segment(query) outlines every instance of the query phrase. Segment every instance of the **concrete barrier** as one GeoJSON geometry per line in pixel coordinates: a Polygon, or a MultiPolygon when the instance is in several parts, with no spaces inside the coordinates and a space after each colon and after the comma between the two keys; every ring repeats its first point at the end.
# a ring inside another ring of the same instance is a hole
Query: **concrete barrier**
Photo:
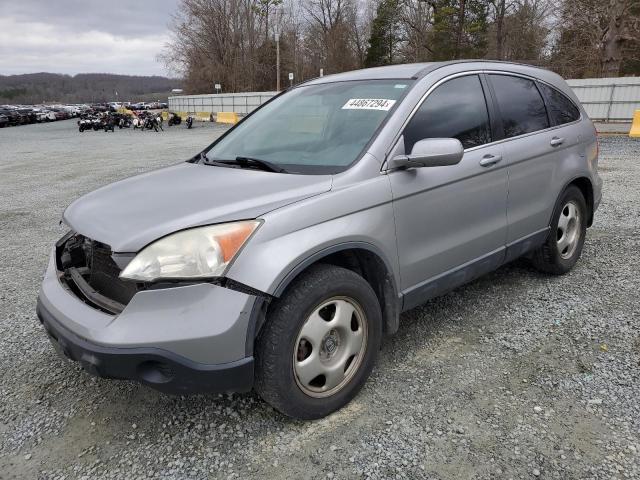
{"type": "Polygon", "coordinates": [[[219,123],[235,124],[238,123],[239,119],[238,114],[234,112],[217,112],[216,117],[216,122],[219,123]]]}
{"type": "Polygon", "coordinates": [[[636,138],[640,138],[640,110],[635,110],[632,123],[631,128],[629,132],[629,137],[636,138]]]}

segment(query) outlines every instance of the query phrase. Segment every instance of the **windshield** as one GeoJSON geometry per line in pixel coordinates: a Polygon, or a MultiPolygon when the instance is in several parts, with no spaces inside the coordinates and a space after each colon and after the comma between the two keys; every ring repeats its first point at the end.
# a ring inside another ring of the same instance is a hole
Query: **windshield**
{"type": "Polygon", "coordinates": [[[407,80],[369,80],[331,83],[298,87],[275,99],[258,110],[217,142],[206,154],[208,161],[232,161],[239,157],[263,160],[279,166],[288,173],[336,173],[345,169],[356,160],[391,110],[409,88],[411,82],[407,80]]]}

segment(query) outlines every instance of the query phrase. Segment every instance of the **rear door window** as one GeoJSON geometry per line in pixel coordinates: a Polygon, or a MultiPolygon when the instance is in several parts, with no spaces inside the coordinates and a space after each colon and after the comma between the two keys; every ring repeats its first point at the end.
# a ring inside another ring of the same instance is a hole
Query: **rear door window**
{"type": "Polygon", "coordinates": [[[417,141],[430,138],[457,138],[462,144],[464,148],[470,148],[491,142],[491,135],[488,111],[482,86],[479,77],[475,75],[469,75],[450,80],[437,87],[426,99],[418,109],[404,130],[405,152],[410,153],[413,146],[417,141]]]}
{"type": "Polygon", "coordinates": [[[505,137],[509,138],[545,129],[550,126],[544,101],[534,81],[521,77],[497,74],[490,74],[490,78],[495,92],[504,130],[505,137]]]}
{"type": "Polygon", "coordinates": [[[550,86],[540,82],[539,86],[546,98],[549,115],[553,124],[556,125],[560,125],[572,122],[578,120],[580,116],[579,110],[573,102],[565,95],[556,89],[550,86]]]}

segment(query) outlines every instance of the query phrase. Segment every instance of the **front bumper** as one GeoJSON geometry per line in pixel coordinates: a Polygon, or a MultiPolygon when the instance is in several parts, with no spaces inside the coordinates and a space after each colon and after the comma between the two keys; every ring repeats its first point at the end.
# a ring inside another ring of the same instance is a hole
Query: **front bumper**
{"type": "Polygon", "coordinates": [[[138,292],[120,314],[112,316],[89,305],[61,283],[53,254],[44,277],[38,300],[37,314],[58,350],[68,358],[79,362],[89,372],[99,376],[137,380],[162,391],[175,393],[245,391],[251,388],[253,380],[253,359],[246,333],[252,332],[251,313],[256,300],[255,296],[207,283],[138,292]]]}
{"type": "Polygon", "coordinates": [[[163,392],[177,394],[207,392],[248,392],[252,387],[254,362],[253,357],[247,357],[237,361],[224,364],[210,365],[195,362],[171,352],[156,348],[128,348],[106,347],[89,342],[76,335],[59,324],[47,309],[38,300],[37,315],[44,327],[56,351],[63,357],[80,363],[84,370],[93,375],[108,378],[127,379],[141,382],[163,392]]]}

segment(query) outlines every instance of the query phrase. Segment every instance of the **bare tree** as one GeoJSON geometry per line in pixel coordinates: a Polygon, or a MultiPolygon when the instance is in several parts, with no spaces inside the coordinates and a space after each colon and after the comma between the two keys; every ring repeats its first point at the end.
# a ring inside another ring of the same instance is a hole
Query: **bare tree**
{"type": "MultiPolygon", "coordinates": [[[[542,64],[570,77],[593,75],[615,76],[623,71],[640,73],[640,0],[398,0],[393,25],[386,36],[387,62],[396,63],[484,57],[542,64]]],[[[372,25],[377,17],[381,0],[180,0],[178,13],[172,21],[172,38],[162,54],[162,60],[184,78],[186,91],[201,93],[212,90],[214,83],[222,83],[224,91],[271,90],[276,86],[276,49],[273,35],[276,29],[280,35],[281,76],[293,71],[296,81],[318,76],[320,68],[328,74],[362,67],[372,49],[372,25]]]]}
{"type": "Polygon", "coordinates": [[[404,2],[401,20],[404,26],[404,37],[405,41],[404,50],[404,57],[408,61],[413,62],[426,61],[432,58],[433,52],[429,40],[429,34],[433,27],[433,5],[428,2],[419,0],[408,0],[404,2]]]}
{"type": "Polygon", "coordinates": [[[352,33],[353,25],[348,22],[355,19],[355,6],[352,0],[309,0],[306,6],[306,12],[310,20],[309,34],[316,39],[308,38],[310,46],[317,50],[314,56],[321,63],[317,68],[323,68],[329,73],[339,72],[355,68],[359,65],[355,59],[352,41],[353,37],[352,33]]]}
{"type": "Polygon", "coordinates": [[[610,0],[606,25],[603,30],[602,37],[601,57],[602,73],[603,77],[618,76],[621,68],[623,50],[625,45],[632,42],[636,43],[640,41],[640,6],[637,0],[610,0]],[[631,9],[635,6],[635,10],[631,9]]]}
{"type": "Polygon", "coordinates": [[[619,76],[626,46],[633,44],[640,47],[640,6],[637,0],[565,0],[557,27],[559,37],[552,60],[561,72],[573,76],[595,75],[600,76],[619,76]]]}
{"type": "Polygon", "coordinates": [[[513,0],[490,0],[489,3],[491,4],[493,12],[493,19],[495,26],[495,55],[491,55],[500,61],[504,58],[503,54],[504,42],[504,20],[507,14],[511,12],[515,7],[517,3],[513,0]]]}
{"type": "Polygon", "coordinates": [[[549,16],[549,0],[522,0],[517,4],[513,4],[508,14],[503,20],[503,45],[500,59],[523,61],[536,64],[541,62],[547,46],[547,41],[550,31],[547,20],[549,16]]]}

